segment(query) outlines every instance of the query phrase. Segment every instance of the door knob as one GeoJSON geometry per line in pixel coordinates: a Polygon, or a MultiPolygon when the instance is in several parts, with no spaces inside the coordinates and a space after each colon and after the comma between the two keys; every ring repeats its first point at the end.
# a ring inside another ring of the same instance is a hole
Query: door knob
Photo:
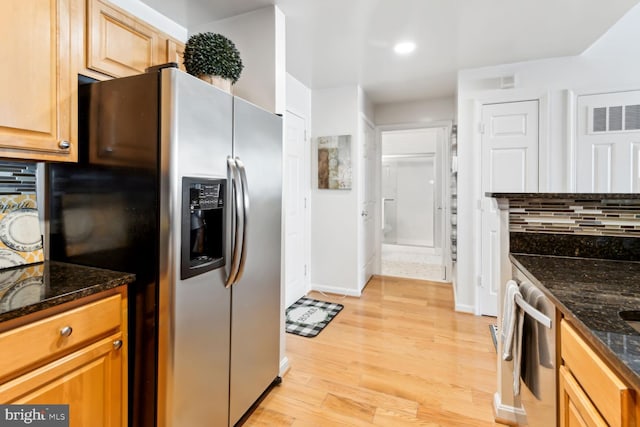
{"type": "Polygon", "coordinates": [[[365,210],[364,209],[361,213],[361,216],[366,217],[364,216],[368,216],[368,212],[365,210]]]}
{"type": "Polygon", "coordinates": [[[60,335],[63,337],[69,337],[72,333],[72,327],[68,326],[66,326],[60,329],[60,335]]]}
{"type": "Polygon", "coordinates": [[[123,343],[122,340],[117,340],[113,341],[113,346],[114,350],[117,350],[121,348],[123,343]]]}

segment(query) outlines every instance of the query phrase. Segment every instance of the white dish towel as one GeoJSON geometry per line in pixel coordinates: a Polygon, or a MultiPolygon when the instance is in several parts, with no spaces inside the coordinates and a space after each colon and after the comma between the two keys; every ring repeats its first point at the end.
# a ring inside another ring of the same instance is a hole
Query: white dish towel
{"type": "Polygon", "coordinates": [[[502,345],[502,359],[506,361],[512,360],[517,346],[514,337],[516,334],[518,315],[517,316],[518,308],[515,299],[517,294],[521,296],[518,284],[513,280],[509,280],[506,285],[504,302],[503,303],[503,314],[501,335],[502,345]]]}

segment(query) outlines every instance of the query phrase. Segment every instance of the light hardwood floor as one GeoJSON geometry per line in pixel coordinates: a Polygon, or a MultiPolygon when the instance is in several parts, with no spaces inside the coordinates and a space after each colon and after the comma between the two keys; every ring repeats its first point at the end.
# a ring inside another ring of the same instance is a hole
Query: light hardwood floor
{"type": "Polygon", "coordinates": [[[496,322],[494,318],[457,313],[453,309],[453,292],[450,284],[385,277],[373,277],[360,298],[326,295],[312,291],[310,297],[344,304],[344,309],[315,339],[286,334],[286,348],[291,367],[285,376],[281,385],[273,389],[247,421],[244,426],[402,426],[409,425],[432,426],[485,426],[500,425],[493,422],[492,397],[496,387],[496,355],[487,325],[496,322]]]}

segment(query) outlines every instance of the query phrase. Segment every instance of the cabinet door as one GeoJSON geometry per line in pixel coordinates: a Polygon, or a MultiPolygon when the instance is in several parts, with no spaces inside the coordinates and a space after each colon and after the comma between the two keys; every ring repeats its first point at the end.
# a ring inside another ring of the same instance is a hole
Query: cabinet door
{"type": "Polygon", "coordinates": [[[611,427],[630,427],[635,425],[633,412],[635,405],[635,391],[626,385],[620,377],[602,359],[567,321],[563,320],[560,327],[561,341],[561,352],[562,358],[572,377],[576,381],[597,410],[611,427]]]}
{"type": "Polygon", "coordinates": [[[166,47],[167,55],[167,62],[173,62],[177,63],[182,71],[186,71],[184,65],[184,53],[185,45],[172,39],[167,39],[166,41],[167,49],[166,47]]]}
{"type": "Polygon", "coordinates": [[[118,333],[79,350],[0,386],[0,402],[18,404],[69,404],[70,426],[102,426],[106,427],[127,426],[127,413],[126,409],[127,391],[125,354],[122,342],[122,334],[118,333]]]}
{"type": "Polygon", "coordinates": [[[42,0],[38,1],[1,0],[0,7],[0,55],[6,62],[0,69],[0,157],[46,160],[77,161],[77,155],[71,130],[72,98],[75,93],[76,79],[71,71],[70,12],[70,0],[42,0]],[[68,142],[70,147],[64,148],[68,142]]]}
{"type": "Polygon", "coordinates": [[[607,427],[608,425],[604,420],[568,369],[561,365],[559,375],[560,427],[607,427]]]}
{"type": "Polygon", "coordinates": [[[122,77],[144,73],[147,67],[158,64],[159,58],[166,56],[166,47],[160,43],[159,32],[122,11],[100,0],[88,0],[87,7],[87,19],[88,23],[87,36],[87,68],[114,77],[122,77]]]}

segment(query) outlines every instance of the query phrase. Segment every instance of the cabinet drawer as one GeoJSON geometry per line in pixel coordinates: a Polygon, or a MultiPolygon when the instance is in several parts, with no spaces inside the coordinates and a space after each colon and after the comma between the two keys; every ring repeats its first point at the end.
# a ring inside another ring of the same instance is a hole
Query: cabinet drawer
{"type": "Polygon", "coordinates": [[[122,322],[122,297],[118,294],[29,324],[0,334],[0,346],[3,350],[2,362],[0,366],[0,380],[14,373],[21,373],[27,368],[34,368],[40,363],[62,355],[81,344],[85,344],[115,330],[119,330],[122,322]],[[62,332],[67,328],[71,328],[66,330],[67,336],[62,332]]]}
{"type": "Polygon", "coordinates": [[[614,426],[627,426],[633,418],[634,402],[633,390],[626,386],[622,380],[616,375],[566,321],[561,321],[561,354],[566,366],[609,425],[614,426]]]}

